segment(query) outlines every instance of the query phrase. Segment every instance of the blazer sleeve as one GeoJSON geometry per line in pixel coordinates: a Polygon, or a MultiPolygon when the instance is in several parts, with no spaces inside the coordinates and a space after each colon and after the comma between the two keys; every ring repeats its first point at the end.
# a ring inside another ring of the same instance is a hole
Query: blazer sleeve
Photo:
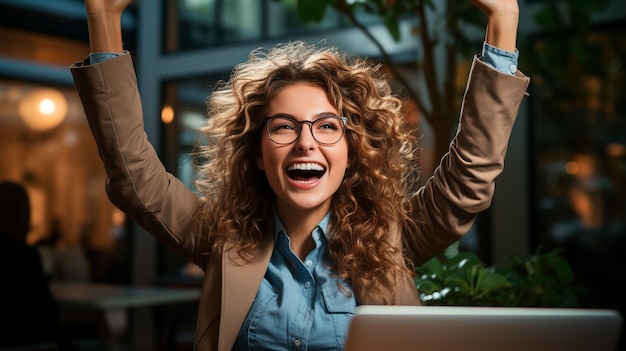
{"type": "Polygon", "coordinates": [[[530,80],[519,71],[515,76],[502,73],[490,68],[477,57],[474,57],[464,96],[458,128],[446,154],[442,158],[433,175],[416,194],[413,210],[413,216],[418,222],[417,232],[404,234],[405,247],[414,263],[419,265],[438,254],[469,231],[478,213],[489,207],[495,190],[495,179],[502,171],[509,138],[522,101],[530,80]]]}
{"type": "Polygon", "coordinates": [[[96,64],[88,65],[77,63],[70,67],[78,93],[82,102],[89,126],[97,144],[99,154],[104,164],[107,176],[105,187],[110,200],[140,225],[165,245],[192,261],[198,263],[194,258],[195,236],[189,232],[190,218],[199,198],[174,176],[166,171],[144,130],[142,107],[131,55],[127,54],[96,64]]]}

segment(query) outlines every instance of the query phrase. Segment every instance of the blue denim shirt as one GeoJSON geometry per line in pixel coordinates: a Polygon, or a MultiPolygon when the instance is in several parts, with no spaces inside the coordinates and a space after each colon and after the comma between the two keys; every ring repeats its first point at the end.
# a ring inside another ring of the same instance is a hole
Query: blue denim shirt
{"type": "Polygon", "coordinates": [[[503,73],[507,73],[512,75],[516,74],[519,57],[519,51],[517,50],[513,53],[500,49],[484,42],[482,52],[482,61],[486,64],[499,71],[503,73]]]}
{"type": "Polygon", "coordinates": [[[265,275],[252,306],[242,326],[233,350],[342,350],[349,323],[355,311],[356,300],[350,286],[345,282],[340,282],[346,290],[340,291],[337,282],[329,269],[331,262],[327,245],[327,227],[330,215],[328,213],[313,231],[312,236],[315,242],[315,249],[308,254],[304,261],[300,260],[291,249],[289,237],[277,215],[275,215],[275,248],[265,275]]]}

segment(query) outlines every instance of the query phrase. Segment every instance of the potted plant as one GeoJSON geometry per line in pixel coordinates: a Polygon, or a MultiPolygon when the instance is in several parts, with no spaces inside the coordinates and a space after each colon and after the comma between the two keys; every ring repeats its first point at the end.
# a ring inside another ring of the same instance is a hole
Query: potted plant
{"type": "Polygon", "coordinates": [[[575,284],[573,272],[568,262],[564,259],[559,251],[554,251],[543,253],[539,251],[529,256],[511,256],[503,263],[490,266],[486,266],[477,255],[469,252],[458,252],[458,245],[452,245],[445,253],[443,258],[434,258],[416,268],[416,284],[420,292],[421,298],[425,305],[444,305],[530,307],[577,307],[585,289],[575,284]]]}

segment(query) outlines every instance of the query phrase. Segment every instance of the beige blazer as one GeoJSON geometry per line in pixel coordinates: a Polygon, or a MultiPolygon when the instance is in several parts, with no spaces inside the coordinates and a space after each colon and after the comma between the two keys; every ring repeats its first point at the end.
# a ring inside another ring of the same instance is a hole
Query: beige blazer
{"type": "MultiPolygon", "coordinates": [[[[254,262],[246,264],[228,250],[231,245],[227,245],[222,252],[200,255],[200,249],[188,229],[191,215],[198,199],[184,184],[167,172],[147,139],[144,129],[141,103],[131,57],[127,54],[95,65],[76,63],[70,68],[107,173],[106,189],[111,201],[164,244],[204,269],[205,275],[197,320],[195,350],[230,350],[255,296],[268,264],[274,245],[272,233],[268,232],[267,238],[256,254],[254,262]]],[[[414,216],[423,224],[417,233],[395,233],[391,239],[398,248],[406,238],[420,245],[406,245],[405,252],[415,262],[422,263],[443,250],[469,230],[478,213],[489,206],[493,195],[495,178],[501,173],[510,133],[529,82],[522,73],[512,76],[497,72],[475,58],[471,70],[457,133],[440,165],[416,198],[414,216]]],[[[388,298],[392,304],[421,304],[412,276],[395,278],[398,286],[396,295],[388,298]]],[[[353,285],[358,304],[382,304],[381,298],[368,294],[366,281],[354,280],[353,285]]]]}

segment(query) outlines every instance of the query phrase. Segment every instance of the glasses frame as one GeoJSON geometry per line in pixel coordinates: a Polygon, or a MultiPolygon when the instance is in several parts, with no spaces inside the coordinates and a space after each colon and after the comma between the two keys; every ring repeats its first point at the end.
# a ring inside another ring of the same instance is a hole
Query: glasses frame
{"type": "Polygon", "coordinates": [[[313,138],[319,145],[325,146],[329,146],[337,144],[343,137],[347,128],[347,124],[348,118],[343,116],[324,116],[312,121],[305,120],[299,121],[289,116],[283,115],[273,115],[263,119],[263,123],[265,124],[265,128],[267,135],[271,141],[279,145],[289,145],[294,143],[300,138],[304,124],[308,124],[313,138]],[[328,143],[320,142],[315,136],[313,129],[313,124],[321,120],[327,119],[328,118],[335,118],[339,119],[342,123],[341,135],[339,137],[336,142],[328,143]],[[297,136],[293,141],[286,143],[278,142],[272,138],[272,134],[270,131],[268,122],[276,118],[280,118],[289,120],[293,122],[298,125],[297,136]]]}

